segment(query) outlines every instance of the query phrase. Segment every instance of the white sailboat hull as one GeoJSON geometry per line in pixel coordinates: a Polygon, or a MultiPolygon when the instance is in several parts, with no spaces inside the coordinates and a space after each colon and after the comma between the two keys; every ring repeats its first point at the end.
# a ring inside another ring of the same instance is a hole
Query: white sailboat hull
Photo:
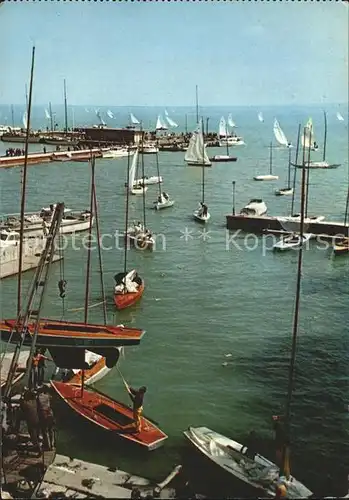
{"type": "Polygon", "coordinates": [[[195,220],[200,222],[205,223],[210,219],[210,215],[209,211],[206,215],[201,214],[199,210],[195,210],[197,211],[194,211],[193,216],[195,220]]]}
{"type": "Polygon", "coordinates": [[[219,146],[221,147],[232,146],[245,145],[245,144],[244,140],[240,137],[226,137],[228,138],[220,139],[219,142],[219,146]]]}
{"type": "Polygon", "coordinates": [[[130,193],[133,195],[142,195],[147,192],[148,188],[147,186],[135,186],[131,189],[130,193]]]}
{"type": "Polygon", "coordinates": [[[303,239],[301,239],[300,235],[293,235],[282,238],[273,246],[273,249],[279,251],[286,251],[292,249],[298,249],[310,240],[312,236],[312,234],[308,233],[303,234],[303,239]]]}
{"type": "Polygon", "coordinates": [[[212,165],[212,163],[203,163],[199,161],[186,161],[188,166],[206,167],[211,167],[212,165]]]}
{"type": "Polygon", "coordinates": [[[293,193],[293,188],[284,188],[275,191],[275,195],[279,196],[292,195],[293,193]]]}
{"type": "Polygon", "coordinates": [[[131,156],[135,154],[135,150],[130,150],[130,151],[125,148],[123,149],[118,149],[106,151],[102,151],[102,158],[107,159],[114,159],[126,157],[131,156]]]}
{"type": "Polygon", "coordinates": [[[255,176],[253,179],[256,181],[265,181],[278,180],[279,178],[278,176],[270,174],[266,174],[268,175],[263,175],[255,176]]]}
{"type": "MultiPolygon", "coordinates": [[[[253,453],[245,446],[235,441],[217,433],[205,427],[190,427],[184,433],[185,437],[190,441],[192,445],[213,463],[226,473],[226,478],[231,477],[234,481],[238,480],[246,486],[252,487],[255,491],[257,497],[268,497],[275,498],[280,474],[279,468],[273,463],[258,453],[253,453]]],[[[287,498],[308,498],[312,495],[311,491],[293,477],[290,477],[287,486],[287,498]]]]}
{"type": "Polygon", "coordinates": [[[174,200],[168,200],[166,201],[161,203],[157,201],[158,202],[154,202],[154,206],[155,210],[160,210],[171,207],[174,205],[174,200]]]}
{"type": "Polygon", "coordinates": [[[162,177],[154,176],[151,177],[142,179],[136,179],[134,182],[134,186],[150,185],[162,183],[163,181],[162,177]]]}

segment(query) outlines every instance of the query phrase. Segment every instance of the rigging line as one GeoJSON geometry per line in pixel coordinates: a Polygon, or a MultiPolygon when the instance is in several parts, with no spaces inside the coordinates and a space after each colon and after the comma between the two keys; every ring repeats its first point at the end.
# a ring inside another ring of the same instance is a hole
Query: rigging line
{"type": "Polygon", "coordinates": [[[95,167],[94,156],[91,151],[91,156],[90,160],[91,164],[91,184],[90,207],[90,220],[88,238],[88,243],[87,264],[86,277],[85,298],[85,302],[84,323],[86,324],[88,321],[88,312],[89,290],[90,275],[91,259],[91,244],[92,228],[93,212],[94,204],[93,200],[94,182],[95,167]]]}

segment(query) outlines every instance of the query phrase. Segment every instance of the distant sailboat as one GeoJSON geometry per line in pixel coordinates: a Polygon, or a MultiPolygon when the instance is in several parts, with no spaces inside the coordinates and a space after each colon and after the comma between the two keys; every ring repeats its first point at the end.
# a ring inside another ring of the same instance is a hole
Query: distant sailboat
{"type": "Polygon", "coordinates": [[[130,115],[130,121],[132,125],[132,126],[140,124],[140,122],[131,112],[130,115]]]}
{"type": "MultiPolygon", "coordinates": [[[[239,145],[243,145],[245,144],[242,137],[240,137],[233,133],[233,135],[229,135],[225,118],[222,116],[219,123],[219,129],[218,133],[219,145],[220,147],[229,145],[230,146],[239,145]]],[[[231,119],[231,123],[235,123],[232,121],[231,119]]],[[[229,117],[228,119],[228,124],[229,122],[229,117]]]]}
{"type": "Polygon", "coordinates": [[[234,127],[236,127],[236,125],[232,118],[232,114],[229,114],[228,117],[228,125],[233,128],[234,127]]]}
{"type": "Polygon", "coordinates": [[[344,119],[342,115],[341,115],[338,111],[336,115],[338,120],[340,121],[344,121],[344,119]]]}
{"type": "Polygon", "coordinates": [[[219,138],[227,137],[228,135],[226,121],[224,117],[225,116],[222,116],[219,123],[219,138]]]}
{"type": "Polygon", "coordinates": [[[272,165],[273,161],[272,150],[273,146],[271,141],[269,148],[270,148],[269,168],[269,174],[263,175],[259,175],[254,177],[253,179],[256,181],[264,181],[277,180],[279,177],[275,175],[273,175],[272,170],[272,165]]]}
{"type": "Polygon", "coordinates": [[[308,149],[310,148],[313,152],[318,150],[318,146],[315,140],[314,139],[314,129],[313,125],[312,118],[310,117],[305,127],[304,133],[302,135],[301,140],[303,148],[308,149]]]}
{"type": "Polygon", "coordinates": [[[168,130],[168,128],[165,123],[161,116],[159,115],[158,114],[156,125],[156,130],[168,130]]]}
{"type": "Polygon", "coordinates": [[[107,114],[112,120],[114,117],[114,116],[111,110],[108,109],[107,114]]]}
{"type": "Polygon", "coordinates": [[[45,109],[45,115],[46,119],[51,119],[51,117],[47,109],[45,109]]]}
{"type": "Polygon", "coordinates": [[[287,139],[276,118],[274,120],[274,124],[273,129],[276,140],[280,145],[288,147],[291,147],[291,145],[287,139]]]}
{"type": "Polygon", "coordinates": [[[258,115],[258,119],[260,122],[264,122],[264,120],[262,112],[259,112],[258,115]]]}
{"type": "Polygon", "coordinates": [[[85,108],[85,112],[89,113],[90,112],[88,108],[85,108]]]}
{"type": "Polygon", "coordinates": [[[28,116],[27,111],[25,111],[22,118],[23,127],[26,129],[27,129],[28,120],[28,116]]]}
{"type": "Polygon", "coordinates": [[[193,166],[211,166],[211,162],[207,154],[202,131],[202,127],[200,124],[192,134],[190,140],[189,145],[184,158],[188,165],[193,166]]]}
{"type": "Polygon", "coordinates": [[[178,128],[178,124],[170,118],[166,110],[165,111],[165,118],[170,127],[178,128]]]}
{"type": "Polygon", "coordinates": [[[98,118],[100,122],[100,125],[105,126],[106,124],[102,118],[99,110],[95,110],[96,115],[98,118]]]}
{"type": "Polygon", "coordinates": [[[169,116],[168,112],[165,108],[164,114],[165,112],[165,116],[169,116]]]}

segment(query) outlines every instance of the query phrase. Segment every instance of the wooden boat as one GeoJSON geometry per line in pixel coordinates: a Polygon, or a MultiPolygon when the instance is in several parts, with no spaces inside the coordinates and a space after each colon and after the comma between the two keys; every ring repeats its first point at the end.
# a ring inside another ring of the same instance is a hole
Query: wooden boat
{"type": "MultiPolygon", "coordinates": [[[[113,348],[123,346],[138,345],[145,332],[144,330],[120,326],[88,324],[75,322],[62,321],[47,319],[41,319],[38,326],[37,347],[53,347],[82,348],[86,349],[95,348],[113,348]]],[[[0,320],[0,335],[2,340],[17,343],[20,337],[20,332],[14,331],[16,324],[16,319],[0,320]]],[[[28,323],[28,332],[24,341],[25,345],[31,345],[35,322],[28,323]]]]}
{"type": "MultiPolygon", "coordinates": [[[[195,448],[229,476],[233,479],[241,482],[251,489],[255,491],[256,497],[262,497],[275,498],[277,488],[279,481],[279,468],[273,463],[261,455],[250,451],[247,447],[239,443],[205,427],[191,427],[183,433],[185,436],[195,448]]],[[[291,476],[287,482],[287,498],[309,498],[313,493],[301,483],[291,476]]]]}
{"type": "Polygon", "coordinates": [[[52,386],[60,397],[80,416],[106,431],[117,435],[140,446],[149,451],[161,447],[168,436],[153,423],[145,417],[141,417],[141,431],[137,432],[133,427],[133,412],[130,407],[113,399],[107,395],[97,391],[86,388],[82,391],[80,386],[56,381],[51,381],[52,386]]]}
{"type": "Polygon", "coordinates": [[[334,254],[337,255],[348,253],[349,253],[349,238],[343,238],[343,239],[337,242],[333,245],[334,254]]]}
{"type": "Polygon", "coordinates": [[[127,273],[119,273],[114,277],[116,284],[114,292],[114,302],[118,310],[124,309],[131,306],[139,300],[143,294],[145,286],[144,284],[144,280],[137,275],[136,282],[138,286],[137,290],[133,292],[128,290],[124,283],[124,277],[131,273],[127,273]],[[121,282],[123,286],[121,290],[117,291],[117,286],[121,284],[121,282]]]}
{"type": "Polygon", "coordinates": [[[81,385],[83,381],[84,385],[91,385],[102,379],[106,374],[110,372],[111,368],[107,366],[105,357],[94,353],[90,351],[86,350],[85,353],[85,361],[90,364],[90,368],[83,370],[77,369],[73,369],[71,378],[65,381],[66,383],[81,385]]]}

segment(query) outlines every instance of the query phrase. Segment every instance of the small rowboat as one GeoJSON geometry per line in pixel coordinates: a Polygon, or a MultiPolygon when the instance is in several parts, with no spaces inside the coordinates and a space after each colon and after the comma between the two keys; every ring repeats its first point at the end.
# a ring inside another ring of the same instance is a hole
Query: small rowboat
{"type": "MultiPolygon", "coordinates": [[[[80,348],[88,349],[95,348],[112,348],[131,345],[138,345],[145,332],[139,329],[133,328],[110,325],[101,325],[45,319],[41,319],[38,326],[37,347],[51,347],[80,348]]],[[[2,340],[16,343],[19,341],[21,332],[14,331],[18,320],[14,319],[0,321],[0,335],[2,340]]],[[[31,345],[32,341],[32,334],[34,333],[35,323],[28,323],[27,334],[24,341],[24,345],[31,345]]]]}
{"type": "Polygon", "coordinates": [[[72,373],[73,373],[72,377],[65,382],[72,384],[81,385],[82,381],[86,385],[91,385],[102,379],[111,369],[107,366],[106,362],[106,358],[100,355],[94,353],[90,351],[86,350],[85,353],[85,361],[92,361],[91,367],[83,371],[79,369],[73,369],[72,373]]]}
{"type": "Polygon", "coordinates": [[[208,212],[205,214],[202,213],[201,210],[195,210],[193,214],[194,219],[199,222],[204,223],[208,222],[208,221],[210,218],[210,213],[208,212]]]}
{"type": "MultiPolygon", "coordinates": [[[[118,310],[124,309],[131,306],[139,300],[143,294],[145,286],[142,278],[138,274],[135,280],[138,285],[138,289],[135,291],[128,291],[125,285],[122,290],[118,291],[114,290],[114,301],[116,306],[118,310]]],[[[125,277],[125,273],[118,273],[114,278],[117,285],[121,283],[125,277]]],[[[133,272],[132,270],[131,273],[128,273],[127,276],[133,272]]]]}
{"type": "Polygon", "coordinates": [[[335,255],[346,254],[344,253],[349,253],[349,238],[344,238],[336,243],[335,243],[333,247],[334,253],[335,255]]]}
{"type": "Polygon", "coordinates": [[[255,176],[252,178],[256,181],[265,181],[278,180],[279,177],[275,175],[271,174],[267,174],[265,175],[261,175],[255,176]]]}
{"type": "Polygon", "coordinates": [[[80,385],[74,385],[62,382],[51,381],[52,386],[60,397],[79,415],[101,428],[117,435],[121,438],[125,439],[139,445],[145,449],[151,451],[162,446],[168,436],[153,423],[145,417],[141,417],[141,431],[137,432],[134,427],[133,412],[130,407],[113,399],[107,395],[97,391],[86,388],[82,391],[80,385]]]}

